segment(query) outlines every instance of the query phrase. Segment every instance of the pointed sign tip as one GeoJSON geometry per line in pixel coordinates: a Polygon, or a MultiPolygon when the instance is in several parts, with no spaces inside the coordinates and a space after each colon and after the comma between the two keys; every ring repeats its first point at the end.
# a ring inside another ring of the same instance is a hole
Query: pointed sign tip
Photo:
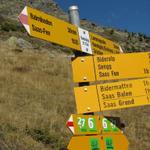
{"type": "Polygon", "coordinates": [[[27,10],[27,6],[25,6],[19,15],[18,17],[19,19],[22,14],[27,15],[28,15],[27,10]]]}
{"type": "Polygon", "coordinates": [[[23,25],[29,34],[30,34],[30,28],[28,18],[27,6],[25,6],[21,13],[20,13],[18,17],[20,21],[23,25]]]}
{"type": "Polygon", "coordinates": [[[68,120],[66,124],[67,128],[73,133],[74,133],[74,127],[73,120],[73,116],[71,115],[68,120]]]}
{"type": "Polygon", "coordinates": [[[29,25],[28,18],[28,16],[23,14],[21,14],[20,13],[19,18],[22,24],[29,25]]]}

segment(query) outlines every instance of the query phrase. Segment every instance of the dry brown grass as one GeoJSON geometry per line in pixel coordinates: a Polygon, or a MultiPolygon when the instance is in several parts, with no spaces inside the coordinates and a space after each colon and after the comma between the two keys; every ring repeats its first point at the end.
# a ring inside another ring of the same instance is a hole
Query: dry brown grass
{"type": "Polygon", "coordinates": [[[150,150],[150,139],[149,141],[150,133],[150,115],[149,117],[150,112],[150,108],[149,106],[146,106],[142,107],[137,107],[128,109],[118,110],[110,112],[113,116],[116,116],[121,117],[122,122],[124,122],[126,127],[125,130],[125,134],[126,134],[128,139],[130,143],[130,145],[129,149],[132,150],[150,150]]]}
{"type": "MultiPolygon", "coordinates": [[[[0,150],[65,150],[71,136],[70,132],[66,129],[65,124],[70,114],[75,112],[75,106],[71,73],[70,59],[63,54],[55,54],[55,57],[52,57],[51,52],[46,51],[36,52],[33,50],[25,50],[22,52],[8,49],[4,43],[0,43],[0,54],[0,150]]],[[[109,112],[115,116],[119,116],[126,125],[126,135],[128,136],[130,143],[130,150],[150,150],[150,144],[149,140],[150,134],[150,126],[149,107],[143,107],[137,108],[109,112]]]]}
{"type": "Polygon", "coordinates": [[[74,107],[73,92],[70,69],[70,58],[61,56],[55,57],[50,57],[47,52],[41,52],[25,51],[21,53],[17,53],[6,49],[4,51],[4,47],[1,47],[0,56],[0,123],[1,121],[0,130],[0,149],[9,149],[14,150],[21,149],[39,149],[46,150],[51,148],[54,149],[60,149],[66,147],[70,135],[66,129],[65,124],[71,112],[74,113],[74,107]]]}

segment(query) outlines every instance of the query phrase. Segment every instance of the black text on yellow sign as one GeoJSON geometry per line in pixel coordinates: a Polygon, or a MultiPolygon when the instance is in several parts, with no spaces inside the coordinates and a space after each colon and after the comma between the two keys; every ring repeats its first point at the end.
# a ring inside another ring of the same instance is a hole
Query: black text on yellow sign
{"type": "Polygon", "coordinates": [[[77,108],[77,112],[81,114],[83,113],[96,112],[108,110],[119,109],[139,106],[148,105],[150,104],[150,78],[144,78],[146,79],[131,80],[119,82],[110,83],[94,85],[91,86],[77,87],[74,89],[77,108]]]}
{"type": "Polygon", "coordinates": [[[80,45],[77,28],[74,26],[68,23],[54,17],[44,13],[35,9],[29,8],[31,7],[27,7],[29,24],[30,28],[31,35],[35,37],[50,41],[51,42],[52,42],[66,46],[75,49],[80,50],[80,45]]]}
{"type": "Polygon", "coordinates": [[[120,53],[120,49],[119,45],[113,42],[98,35],[93,33],[90,33],[90,37],[92,49],[94,54],[101,55],[101,54],[120,53]]]}
{"type": "Polygon", "coordinates": [[[121,48],[118,44],[102,37],[93,33],[91,33],[83,29],[77,27],[69,23],[52,16],[44,13],[40,11],[26,6],[23,10],[19,16],[19,18],[22,23],[25,27],[28,32],[31,36],[35,37],[52,42],[67,47],[74,49],[78,51],[84,52],[86,53],[95,55],[109,53],[120,53],[121,48]]]}
{"type": "Polygon", "coordinates": [[[74,82],[84,82],[109,80],[124,79],[133,78],[150,77],[150,53],[146,52],[142,53],[138,53],[122,54],[100,55],[95,56],[79,57],[77,58],[72,61],[73,75],[74,82]]]}

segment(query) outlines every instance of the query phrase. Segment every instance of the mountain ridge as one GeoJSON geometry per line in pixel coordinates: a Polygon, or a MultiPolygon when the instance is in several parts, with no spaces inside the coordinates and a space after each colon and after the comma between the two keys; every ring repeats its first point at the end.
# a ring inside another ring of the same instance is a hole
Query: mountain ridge
{"type": "MultiPolygon", "coordinates": [[[[109,39],[119,43],[124,51],[125,52],[129,52],[136,51],[134,52],[141,51],[149,51],[150,49],[150,37],[148,37],[145,35],[141,33],[135,33],[131,32],[131,33],[126,30],[121,30],[112,28],[108,28],[96,25],[96,24],[91,22],[86,19],[82,19],[81,22],[81,27],[83,27],[83,28],[96,33],[109,39]]],[[[66,21],[68,21],[68,15],[59,7],[57,3],[56,3],[52,0],[47,1],[43,0],[38,0],[35,2],[31,0],[27,0],[23,1],[13,0],[13,1],[6,4],[6,1],[2,0],[1,1],[0,11],[1,13],[0,17],[2,20],[6,20],[7,23],[7,18],[11,21],[11,20],[15,22],[16,20],[16,26],[22,27],[21,25],[18,21],[18,17],[19,13],[23,10],[24,6],[27,5],[31,7],[35,8],[49,14],[57,17],[66,21]],[[11,8],[10,10],[7,8],[11,8]]],[[[2,26],[2,23],[1,21],[0,26],[2,26]]],[[[8,24],[4,25],[3,23],[3,26],[8,26],[6,25],[8,24]]]]}

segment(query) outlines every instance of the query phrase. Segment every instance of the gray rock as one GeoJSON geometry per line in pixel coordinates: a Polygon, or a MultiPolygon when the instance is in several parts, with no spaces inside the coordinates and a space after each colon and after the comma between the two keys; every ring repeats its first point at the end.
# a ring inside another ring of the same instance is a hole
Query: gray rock
{"type": "Polygon", "coordinates": [[[12,50],[18,49],[22,50],[27,49],[32,49],[33,48],[32,44],[25,40],[21,38],[17,38],[13,36],[11,37],[6,41],[10,49],[14,49],[12,50]]]}

